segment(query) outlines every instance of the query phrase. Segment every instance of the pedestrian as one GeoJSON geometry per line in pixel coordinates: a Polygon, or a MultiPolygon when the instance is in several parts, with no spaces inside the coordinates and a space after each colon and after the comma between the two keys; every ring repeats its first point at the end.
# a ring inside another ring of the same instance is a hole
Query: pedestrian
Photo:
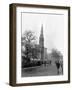
{"type": "Polygon", "coordinates": [[[58,61],[54,62],[56,63],[57,71],[58,76],[59,74],[60,62],[58,61]]]}
{"type": "Polygon", "coordinates": [[[62,75],[63,73],[63,61],[61,61],[60,64],[62,71],[62,75]]]}

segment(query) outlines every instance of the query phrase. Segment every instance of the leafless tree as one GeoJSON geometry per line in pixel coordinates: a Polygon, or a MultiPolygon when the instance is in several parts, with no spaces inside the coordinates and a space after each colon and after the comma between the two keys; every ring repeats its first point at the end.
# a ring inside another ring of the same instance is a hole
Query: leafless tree
{"type": "Polygon", "coordinates": [[[21,41],[22,41],[22,45],[35,43],[36,39],[36,36],[34,35],[34,31],[33,33],[30,29],[29,31],[25,31],[22,36],[21,41]]]}
{"type": "Polygon", "coordinates": [[[61,52],[56,49],[52,49],[52,51],[51,55],[53,58],[54,59],[57,61],[61,60],[59,59],[63,57],[62,56],[61,52]]]}
{"type": "Polygon", "coordinates": [[[23,35],[22,36],[21,40],[22,46],[23,47],[26,49],[21,51],[23,52],[23,53],[26,58],[26,60],[27,62],[31,60],[29,59],[32,58],[37,57],[37,51],[35,47],[36,41],[36,36],[34,34],[34,32],[33,32],[29,30],[30,31],[25,31],[23,35]]]}
{"type": "MultiPolygon", "coordinates": [[[[63,56],[62,56],[61,52],[56,49],[52,49],[52,51],[51,55],[55,61],[55,62],[57,69],[57,74],[59,74],[59,69],[61,65],[60,60],[60,58],[61,60],[63,56]]],[[[62,69],[63,70],[63,66],[62,69]]],[[[63,72],[64,71],[62,71],[62,72],[63,72]]]]}

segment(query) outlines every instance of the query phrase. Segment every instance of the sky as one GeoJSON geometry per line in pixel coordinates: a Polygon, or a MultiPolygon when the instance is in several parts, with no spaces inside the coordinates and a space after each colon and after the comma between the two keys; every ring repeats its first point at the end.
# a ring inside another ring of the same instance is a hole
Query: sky
{"type": "Polygon", "coordinates": [[[52,48],[56,48],[57,49],[63,53],[64,49],[64,15],[63,14],[59,15],[61,14],[46,14],[32,13],[22,13],[22,18],[21,16],[22,20],[22,35],[26,30],[30,30],[36,33],[34,34],[36,35],[38,39],[37,40],[37,44],[39,42],[39,38],[41,30],[41,27],[43,23],[43,27],[44,41],[44,47],[48,48],[47,49],[47,52],[50,52],[52,48]]]}

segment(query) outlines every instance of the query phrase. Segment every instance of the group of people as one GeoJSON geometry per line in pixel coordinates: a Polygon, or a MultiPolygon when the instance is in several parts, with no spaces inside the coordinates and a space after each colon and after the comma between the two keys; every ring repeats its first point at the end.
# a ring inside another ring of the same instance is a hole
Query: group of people
{"type": "MultiPolygon", "coordinates": [[[[63,74],[63,61],[61,61],[57,60],[56,62],[55,60],[55,64],[57,69],[57,73],[59,76],[60,73],[63,74]]],[[[43,63],[45,67],[46,66],[49,64],[50,66],[52,63],[52,61],[48,62],[50,63],[45,62],[43,63]]]]}

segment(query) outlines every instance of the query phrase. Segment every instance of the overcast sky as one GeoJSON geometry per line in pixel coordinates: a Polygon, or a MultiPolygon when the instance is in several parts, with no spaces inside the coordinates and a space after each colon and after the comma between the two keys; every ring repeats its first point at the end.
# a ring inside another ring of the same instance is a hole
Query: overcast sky
{"type": "Polygon", "coordinates": [[[44,41],[44,45],[47,49],[48,53],[52,48],[55,48],[59,50],[59,52],[60,50],[62,54],[63,53],[64,47],[64,15],[49,14],[41,14],[27,13],[22,13],[22,34],[23,34],[25,30],[32,30],[34,33],[35,31],[35,33],[38,38],[39,41],[39,38],[41,30],[41,26],[43,23],[43,27],[44,41]]]}

